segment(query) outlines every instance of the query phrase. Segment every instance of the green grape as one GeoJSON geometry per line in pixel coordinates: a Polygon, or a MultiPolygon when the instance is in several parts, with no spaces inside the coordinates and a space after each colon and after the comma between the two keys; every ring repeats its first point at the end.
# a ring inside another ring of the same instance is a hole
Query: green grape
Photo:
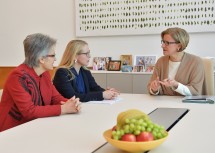
{"type": "Polygon", "coordinates": [[[138,120],[139,125],[140,124],[144,122],[144,120],[142,118],[138,120]]]}
{"type": "Polygon", "coordinates": [[[125,132],[123,133],[130,133],[129,129],[127,129],[123,131],[125,132]]]}
{"type": "Polygon", "coordinates": [[[153,123],[149,120],[144,121],[148,124],[146,125],[149,125],[153,123]]]}
{"type": "Polygon", "coordinates": [[[152,130],[149,126],[146,130],[147,132],[151,132],[152,130]]]}
{"type": "Polygon", "coordinates": [[[140,131],[139,130],[135,130],[134,133],[134,135],[139,135],[140,133],[140,131]]]}
{"type": "Polygon", "coordinates": [[[158,139],[162,138],[162,134],[159,132],[158,134],[157,132],[157,137],[158,139]]]}
{"type": "Polygon", "coordinates": [[[113,136],[113,139],[118,140],[119,140],[119,137],[117,136],[113,136]]]}
{"type": "Polygon", "coordinates": [[[155,124],[154,123],[154,128],[158,129],[159,127],[159,125],[155,124]]]}
{"type": "Polygon", "coordinates": [[[118,129],[116,132],[117,137],[118,136],[122,135],[121,134],[121,133],[118,129]]]}
{"type": "Polygon", "coordinates": [[[147,123],[145,121],[144,123],[143,121],[142,126],[147,127],[147,123]]]}
{"type": "Polygon", "coordinates": [[[157,132],[153,131],[152,133],[155,139],[157,136],[157,132]]]}
{"type": "Polygon", "coordinates": [[[121,134],[120,133],[121,136],[125,134],[124,130],[120,130],[120,132],[121,134]]]}
{"type": "Polygon", "coordinates": [[[141,131],[145,131],[146,130],[144,126],[142,126],[141,129],[141,131]]]}
{"type": "Polygon", "coordinates": [[[160,132],[162,134],[162,138],[167,136],[167,134],[164,130],[160,132]]]}
{"type": "Polygon", "coordinates": [[[139,125],[137,125],[136,128],[136,130],[141,130],[141,126],[139,125]]]}
{"type": "Polygon", "coordinates": [[[149,123],[148,128],[149,128],[153,129],[154,125],[152,124],[154,123],[150,124],[149,123]]]}
{"type": "Polygon", "coordinates": [[[134,131],[134,129],[130,129],[129,132],[129,133],[133,133],[134,131]]]}
{"type": "Polygon", "coordinates": [[[126,122],[127,124],[131,122],[130,121],[127,117],[125,120],[125,124],[126,122]]]}
{"type": "Polygon", "coordinates": [[[165,130],[164,126],[159,126],[159,130],[162,131],[160,130],[165,130]]]}
{"type": "Polygon", "coordinates": [[[130,125],[130,129],[134,129],[135,126],[132,122],[130,125]]]}
{"type": "Polygon", "coordinates": [[[154,127],[153,130],[153,132],[159,132],[160,130],[159,129],[154,127]]]}
{"type": "Polygon", "coordinates": [[[129,130],[129,125],[127,124],[126,125],[125,124],[123,128],[125,129],[123,130],[129,130]]]}
{"type": "Polygon", "coordinates": [[[116,135],[116,131],[112,131],[112,134],[113,136],[116,135]]]}
{"type": "Polygon", "coordinates": [[[136,123],[137,120],[135,119],[131,119],[131,123],[136,123]]]}

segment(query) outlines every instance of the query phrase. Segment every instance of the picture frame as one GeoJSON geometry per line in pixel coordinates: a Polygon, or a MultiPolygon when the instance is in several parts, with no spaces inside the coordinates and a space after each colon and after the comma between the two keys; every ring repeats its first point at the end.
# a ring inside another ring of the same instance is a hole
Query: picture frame
{"type": "Polygon", "coordinates": [[[108,71],[120,71],[121,69],[121,60],[111,60],[110,62],[109,60],[108,71]]]}
{"type": "Polygon", "coordinates": [[[131,65],[132,67],[132,55],[122,55],[120,56],[121,64],[122,65],[131,65]]]}
{"type": "Polygon", "coordinates": [[[153,70],[153,68],[156,62],[157,58],[157,56],[155,55],[137,55],[135,56],[134,65],[139,67],[137,67],[137,72],[152,72],[153,70]]]}
{"type": "Polygon", "coordinates": [[[121,67],[121,71],[124,72],[132,72],[133,71],[133,67],[130,65],[122,65],[121,67]]]}
{"type": "Polygon", "coordinates": [[[94,70],[107,70],[108,69],[109,61],[111,61],[111,57],[94,57],[93,60],[93,67],[92,65],[93,69],[94,70]]]}

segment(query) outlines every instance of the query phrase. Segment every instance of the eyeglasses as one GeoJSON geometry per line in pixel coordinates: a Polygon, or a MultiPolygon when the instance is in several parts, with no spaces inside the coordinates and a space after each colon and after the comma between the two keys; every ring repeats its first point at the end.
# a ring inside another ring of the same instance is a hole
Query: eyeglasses
{"type": "Polygon", "coordinates": [[[181,42],[171,42],[163,40],[161,40],[161,44],[165,44],[167,46],[171,44],[177,44],[181,42]]]}
{"type": "Polygon", "coordinates": [[[56,54],[50,54],[52,55],[47,55],[44,57],[51,57],[55,58],[56,56],[56,54]]]}
{"type": "Polygon", "coordinates": [[[84,54],[88,57],[92,56],[91,55],[90,52],[85,52],[87,53],[78,53],[78,55],[84,54]]]}

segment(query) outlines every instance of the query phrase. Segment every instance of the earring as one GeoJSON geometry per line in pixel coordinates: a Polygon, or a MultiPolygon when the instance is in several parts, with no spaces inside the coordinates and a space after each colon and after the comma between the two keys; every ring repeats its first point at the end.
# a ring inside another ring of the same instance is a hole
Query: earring
{"type": "Polygon", "coordinates": [[[77,63],[77,59],[75,59],[75,63],[77,63]]]}

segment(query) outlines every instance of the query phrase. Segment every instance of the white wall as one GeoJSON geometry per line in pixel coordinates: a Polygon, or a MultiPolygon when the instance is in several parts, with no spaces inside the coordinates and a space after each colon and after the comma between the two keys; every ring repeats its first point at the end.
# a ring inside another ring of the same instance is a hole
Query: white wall
{"type": "MultiPolygon", "coordinates": [[[[17,0],[19,1],[11,0],[0,0],[0,66],[16,66],[23,62],[24,58],[24,54],[22,42],[28,34],[40,32],[51,36],[58,39],[57,50],[57,60],[55,64],[56,66],[58,64],[68,41],[75,38],[75,4],[74,0],[17,0]]],[[[160,35],[144,35],[140,36],[125,36],[103,37],[90,37],[78,38],[88,41],[92,53],[92,57],[97,56],[110,56],[114,59],[119,59],[121,54],[126,54],[139,55],[143,54],[150,55],[156,55],[161,56],[162,52],[160,46],[160,35]]],[[[188,47],[186,51],[201,56],[215,56],[215,32],[211,33],[194,33],[190,34],[191,39],[188,47]]]]}

